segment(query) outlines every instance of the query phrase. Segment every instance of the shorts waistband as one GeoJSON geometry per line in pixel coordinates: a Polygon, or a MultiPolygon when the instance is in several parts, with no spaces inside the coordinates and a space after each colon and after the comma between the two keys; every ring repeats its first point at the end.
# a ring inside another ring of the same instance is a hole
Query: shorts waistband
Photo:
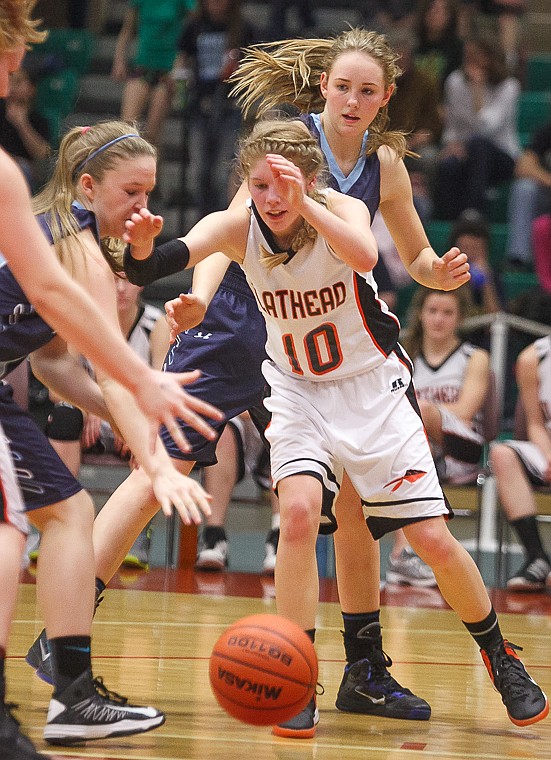
{"type": "Polygon", "coordinates": [[[255,302],[256,300],[245,278],[238,275],[230,271],[227,271],[219,288],[233,292],[250,299],[255,302]]]}

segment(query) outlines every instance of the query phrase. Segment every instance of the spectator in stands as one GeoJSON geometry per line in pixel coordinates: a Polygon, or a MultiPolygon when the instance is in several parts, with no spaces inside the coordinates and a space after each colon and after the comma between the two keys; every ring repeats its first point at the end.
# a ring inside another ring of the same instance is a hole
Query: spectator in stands
{"type": "Polygon", "coordinates": [[[497,18],[498,34],[501,46],[504,51],[506,64],[509,72],[515,73],[518,67],[521,20],[526,4],[526,0],[460,0],[460,13],[461,19],[460,23],[463,39],[467,40],[470,35],[476,32],[478,14],[490,15],[497,18]]]}
{"type": "Polygon", "coordinates": [[[361,13],[363,26],[383,32],[399,27],[406,27],[411,28],[414,24],[417,0],[371,0],[362,4],[361,13]]]}
{"type": "Polygon", "coordinates": [[[521,440],[511,440],[494,444],[491,449],[491,464],[496,480],[501,506],[506,518],[517,534],[525,553],[525,562],[521,568],[507,583],[507,590],[528,592],[543,591],[547,585],[551,587],[551,559],[543,546],[536,518],[536,506],[532,486],[551,485],[551,337],[547,336],[537,340],[524,349],[519,355],[516,367],[516,376],[525,424],[525,430],[521,440]]]}
{"type": "Polygon", "coordinates": [[[9,95],[4,99],[0,99],[0,145],[16,160],[28,183],[31,191],[37,190],[42,169],[51,149],[49,127],[47,119],[37,112],[34,106],[36,87],[33,77],[29,71],[21,68],[11,74],[9,95]]]}
{"type": "Polygon", "coordinates": [[[450,73],[461,66],[462,58],[462,43],[459,36],[457,7],[454,0],[423,0],[419,5],[416,23],[416,32],[418,39],[418,45],[415,57],[417,67],[433,77],[438,84],[442,93],[444,81],[450,73]]]}
{"type": "Polygon", "coordinates": [[[405,162],[412,184],[415,207],[423,223],[427,224],[432,213],[432,189],[440,137],[442,132],[442,123],[439,106],[440,102],[440,91],[438,85],[431,76],[418,68],[414,58],[414,53],[417,43],[414,33],[407,29],[399,29],[388,33],[387,38],[392,48],[400,57],[398,62],[402,72],[397,81],[396,90],[388,103],[389,128],[406,132],[407,149],[419,155],[417,159],[407,155],[405,162]]]}
{"type": "Polygon", "coordinates": [[[475,310],[486,314],[498,312],[504,307],[505,300],[503,288],[499,271],[491,265],[489,252],[490,234],[489,225],[481,214],[473,209],[468,209],[460,215],[452,229],[450,240],[450,246],[456,246],[469,257],[471,279],[469,285],[475,310]]]}
{"type": "Polygon", "coordinates": [[[520,149],[516,123],[520,84],[517,79],[508,76],[503,57],[494,40],[477,37],[465,41],[462,68],[451,73],[444,84],[444,130],[442,138],[443,145],[438,164],[435,203],[435,215],[440,219],[454,220],[466,207],[484,210],[487,190],[492,186],[511,179],[520,149]]]}
{"type": "Polygon", "coordinates": [[[118,35],[112,67],[112,78],[125,83],[121,106],[121,119],[128,121],[139,121],[147,111],[143,135],[151,142],[158,146],[162,136],[162,128],[171,107],[174,84],[170,75],[176,58],[178,41],[185,18],[195,5],[195,0],[165,0],[161,4],[155,0],[129,0],[122,27],[118,35]],[[132,62],[128,66],[127,57],[135,37],[136,50],[132,62]]]}
{"type": "Polygon", "coordinates": [[[314,36],[316,25],[316,17],[314,0],[272,0],[269,4],[271,8],[270,11],[268,28],[264,37],[269,40],[280,40],[288,37],[291,33],[288,22],[288,12],[292,7],[296,10],[300,27],[300,35],[305,37],[314,36]]]}
{"type": "MultiPolygon", "coordinates": [[[[465,285],[455,291],[441,292],[419,287],[414,297],[409,328],[402,342],[414,364],[416,390],[422,417],[440,478],[442,483],[462,484],[475,482],[483,446],[482,408],[487,394],[490,372],[488,352],[462,340],[459,336],[459,328],[462,321],[470,313],[472,302],[469,286],[465,285]]],[[[397,531],[389,560],[386,577],[387,581],[419,586],[436,586],[433,571],[413,552],[402,531],[397,531]]]]}
{"type": "Polygon", "coordinates": [[[199,569],[221,571],[229,564],[229,543],[225,529],[226,515],[235,486],[248,472],[260,488],[271,492],[272,518],[271,527],[265,542],[265,556],[262,569],[265,574],[274,574],[280,522],[278,499],[271,491],[271,480],[269,465],[269,456],[248,414],[245,413],[229,421],[218,441],[216,449],[217,464],[203,468],[203,484],[212,498],[211,505],[211,514],[206,520],[199,540],[197,557],[195,566],[199,569]]]}
{"type": "Polygon", "coordinates": [[[533,270],[534,261],[532,241],[532,224],[536,217],[551,211],[551,121],[535,132],[530,143],[522,152],[515,165],[515,176],[509,196],[508,214],[509,232],[507,254],[508,263],[511,268],[519,270],[533,270]]]}
{"type": "Polygon", "coordinates": [[[241,48],[255,42],[255,34],[252,27],[244,18],[241,12],[240,0],[199,0],[198,12],[187,22],[181,38],[176,64],[177,68],[187,67],[193,70],[193,85],[189,93],[188,115],[190,132],[189,139],[193,161],[192,169],[195,176],[190,184],[197,189],[196,204],[201,215],[226,208],[236,189],[230,186],[231,168],[241,124],[241,113],[229,95],[230,86],[225,81],[238,65],[241,48]]]}

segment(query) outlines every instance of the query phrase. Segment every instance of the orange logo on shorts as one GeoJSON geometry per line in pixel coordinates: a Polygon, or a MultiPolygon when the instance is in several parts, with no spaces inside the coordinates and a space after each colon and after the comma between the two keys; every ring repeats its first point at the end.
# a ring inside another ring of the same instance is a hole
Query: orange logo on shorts
{"type": "Polygon", "coordinates": [[[385,487],[393,486],[391,493],[396,492],[403,483],[405,481],[412,484],[427,474],[426,471],[412,470],[407,470],[404,475],[386,484],[385,483],[385,487]]]}

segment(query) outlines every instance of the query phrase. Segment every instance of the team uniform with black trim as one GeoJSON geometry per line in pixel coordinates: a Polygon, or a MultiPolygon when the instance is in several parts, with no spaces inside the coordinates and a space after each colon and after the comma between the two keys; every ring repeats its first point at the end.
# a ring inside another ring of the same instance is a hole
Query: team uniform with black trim
{"type": "Polygon", "coordinates": [[[456,403],[461,391],[465,374],[473,352],[480,349],[467,342],[462,342],[439,366],[431,366],[421,352],[414,360],[414,370],[415,386],[418,398],[437,406],[442,418],[442,431],[444,435],[444,446],[442,450],[433,445],[433,455],[442,468],[439,473],[448,483],[461,484],[473,482],[476,478],[479,469],[478,465],[484,445],[482,411],[476,413],[470,426],[457,417],[452,411],[443,405],[456,403]]]}
{"type": "MultiPolygon", "coordinates": [[[[545,336],[533,342],[538,360],[537,372],[538,382],[538,398],[542,412],[547,433],[551,438],[551,336],[545,336]]],[[[548,463],[546,458],[540,448],[530,441],[523,441],[511,439],[501,442],[514,450],[522,463],[532,484],[536,486],[548,485],[549,481],[546,478],[548,463]]]]}
{"type": "MultiPolygon", "coordinates": [[[[29,511],[51,505],[67,499],[82,490],[81,484],[76,480],[51,446],[47,438],[34,421],[13,399],[13,390],[7,382],[1,382],[0,387],[0,419],[8,445],[12,455],[19,486],[24,500],[24,511],[29,511]]],[[[36,313],[5,261],[0,266],[0,374],[2,378],[27,358],[30,353],[45,345],[54,338],[56,332],[36,313]]],[[[89,228],[97,235],[95,215],[76,202],[72,208],[81,230],[89,228]]],[[[41,215],[37,219],[51,244],[52,238],[45,216],[41,215]]]]}
{"type": "Polygon", "coordinates": [[[451,513],[441,489],[415,399],[410,360],[398,344],[399,322],[379,298],[372,273],[357,273],[336,256],[319,235],[282,264],[269,271],[258,256],[261,248],[274,251],[273,235],[252,208],[245,259],[242,266],[267,324],[267,359],[261,368],[271,391],[264,403],[273,417],[265,433],[270,443],[273,484],[290,475],[307,474],[319,480],[323,488],[322,528],[335,529],[333,507],[345,469],[362,500],[366,522],[375,538],[412,521],[451,513]]]}

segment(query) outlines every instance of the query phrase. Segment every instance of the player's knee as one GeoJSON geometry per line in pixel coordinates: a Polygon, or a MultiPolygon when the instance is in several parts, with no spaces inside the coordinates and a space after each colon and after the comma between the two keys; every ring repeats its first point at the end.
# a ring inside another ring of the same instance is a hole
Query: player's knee
{"type": "Polygon", "coordinates": [[[516,460],[516,454],[510,447],[504,444],[493,444],[490,450],[490,462],[492,470],[496,475],[500,476],[510,471],[516,460]]]}
{"type": "Polygon", "coordinates": [[[282,519],[280,529],[280,539],[286,540],[294,543],[307,541],[312,537],[317,535],[319,524],[319,508],[308,501],[308,500],[297,495],[281,509],[282,513],[282,519]]]}

